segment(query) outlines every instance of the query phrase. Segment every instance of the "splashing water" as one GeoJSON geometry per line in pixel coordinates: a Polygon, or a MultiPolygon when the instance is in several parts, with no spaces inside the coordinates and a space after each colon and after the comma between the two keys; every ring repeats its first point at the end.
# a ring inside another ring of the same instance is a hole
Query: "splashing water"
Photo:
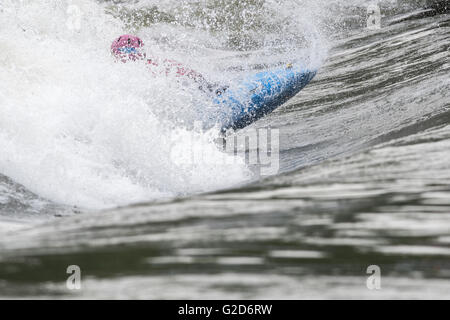
{"type": "Polygon", "coordinates": [[[0,280],[1,297],[210,299],[349,298],[447,298],[449,293],[450,263],[450,172],[449,161],[450,131],[448,39],[450,25],[447,2],[436,0],[285,0],[235,0],[181,1],[177,0],[28,1],[0,1],[0,135],[0,280]],[[194,124],[217,111],[204,94],[170,78],[153,76],[139,64],[115,64],[109,55],[110,40],[123,33],[133,33],[145,39],[147,55],[179,60],[205,75],[209,80],[224,83],[243,73],[296,60],[321,68],[314,81],[282,108],[235,135],[242,138],[247,130],[273,128],[280,130],[280,173],[260,181],[242,157],[219,151],[213,141],[218,131],[201,129],[194,124]],[[83,267],[83,291],[67,291],[63,277],[68,264],[83,267]],[[76,210],[53,202],[100,208],[179,195],[184,197],[105,210],[76,210]],[[367,269],[375,264],[381,268],[383,290],[367,290],[367,269]],[[368,5],[378,2],[383,16],[380,29],[368,29],[368,5]],[[201,149],[206,160],[195,164],[185,158],[191,149],[201,149]],[[225,188],[199,195],[194,193],[225,188]]]}
{"type": "Polygon", "coordinates": [[[284,24],[278,23],[292,13],[291,6],[275,1],[246,1],[234,6],[232,1],[207,2],[205,6],[187,0],[180,5],[173,3],[162,7],[170,13],[171,20],[151,23],[141,17],[141,24],[136,23],[136,14],[149,14],[141,8],[149,8],[149,2],[141,1],[133,5],[127,4],[127,10],[135,9],[135,14],[125,11],[123,6],[84,0],[70,1],[48,0],[43,2],[29,1],[5,1],[0,8],[0,95],[1,99],[0,128],[0,172],[39,195],[59,203],[97,208],[224,188],[246,181],[252,177],[244,161],[237,155],[233,166],[214,165],[214,159],[222,158],[223,154],[214,144],[214,132],[195,133],[192,128],[193,121],[201,121],[218,111],[198,90],[189,90],[169,77],[156,77],[140,64],[114,64],[109,53],[110,41],[118,35],[130,30],[138,33],[145,40],[149,56],[173,58],[196,68],[214,82],[229,81],[238,73],[247,71],[257,64],[273,64],[302,57],[311,58],[309,62],[317,64],[324,58],[319,55],[319,34],[312,23],[294,19],[292,23],[284,24]],[[171,147],[189,137],[193,148],[202,148],[211,158],[207,165],[180,165],[171,161],[171,147]],[[279,12],[276,19],[266,20],[267,15],[279,12]],[[278,27],[268,32],[273,25],[278,27]],[[311,49],[318,54],[311,55],[311,49]]]}

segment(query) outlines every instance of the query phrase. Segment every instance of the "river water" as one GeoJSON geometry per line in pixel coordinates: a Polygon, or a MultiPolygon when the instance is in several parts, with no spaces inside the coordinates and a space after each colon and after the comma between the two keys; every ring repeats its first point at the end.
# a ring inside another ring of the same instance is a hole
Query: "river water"
{"type": "Polygon", "coordinates": [[[271,0],[161,1],[5,1],[0,6],[0,298],[89,298],[210,299],[413,298],[450,298],[450,90],[449,73],[450,20],[446,1],[378,1],[381,16],[379,28],[371,18],[374,1],[279,1],[271,0]],[[115,64],[109,55],[109,44],[115,36],[127,32],[139,33],[151,54],[178,59],[218,82],[232,81],[234,76],[296,60],[319,69],[316,78],[292,100],[272,114],[226,138],[243,137],[252,132],[278,132],[279,140],[277,170],[262,176],[258,166],[246,164],[245,155],[224,154],[213,140],[215,131],[202,132],[190,124],[206,115],[210,107],[201,95],[184,88],[170,78],[153,76],[138,65],[115,64]],[[206,152],[208,159],[202,164],[173,162],[173,141],[188,142],[206,152]],[[67,266],[78,265],[82,273],[82,290],[67,290],[67,266]],[[381,273],[381,290],[368,290],[368,267],[376,265],[381,273]],[[232,165],[218,161],[225,158],[234,161],[232,165]]]}

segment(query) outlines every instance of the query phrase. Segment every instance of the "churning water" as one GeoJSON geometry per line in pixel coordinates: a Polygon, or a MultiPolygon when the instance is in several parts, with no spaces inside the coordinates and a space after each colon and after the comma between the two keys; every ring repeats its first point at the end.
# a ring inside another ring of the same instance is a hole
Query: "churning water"
{"type": "Polygon", "coordinates": [[[450,22],[447,1],[291,0],[124,1],[62,0],[30,1],[0,0],[0,297],[135,298],[450,298],[450,134],[449,71],[450,22]],[[279,171],[261,178],[243,155],[222,152],[216,142],[218,128],[203,131],[192,123],[207,120],[218,111],[199,90],[191,90],[170,77],[155,76],[139,64],[115,64],[108,51],[111,41],[122,33],[135,33],[144,39],[148,56],[177,59],[203,73],[210,81],[227,84],[237,76],[257,69],[295,62],[320,70],[314,81],[287,104],[250,127],[230,135],[241,137],[254,130],[269,128],[279,131],[279,171]],[[181,145],[201,149],[207,158],[202,163],[175,161],[173,151],[181,145]],[[83,275],[82,291],[66,290],[67,266],[79,265],[83,275]],[[367,266],[381,267],[382,289],[373,291],[366,289],[367,266]],[[369,8],[380,8],[381,18],[379,28],[374,27],[369,8]]]}

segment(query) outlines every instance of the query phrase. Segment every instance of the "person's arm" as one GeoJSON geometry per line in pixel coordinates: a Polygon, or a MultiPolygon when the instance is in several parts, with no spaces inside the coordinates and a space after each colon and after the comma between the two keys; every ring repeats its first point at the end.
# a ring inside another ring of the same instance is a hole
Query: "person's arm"
{"type": "MultiPolygon", "coordinates": [[[[171,74],[169,73],[175,72],[176,77],[186,77],[194,81],[200,85],[200,89],[206,92],[207,90],[212,91],[215,86],[207,81],[201,74],[177,61],[173,60],[165,59],[162,64],[165,68],[166,75],[171,74]]],[[[151,59],[148,59],[147,62],[150,65],[158,67],[159,65],[157,62],[151,59]]]]}

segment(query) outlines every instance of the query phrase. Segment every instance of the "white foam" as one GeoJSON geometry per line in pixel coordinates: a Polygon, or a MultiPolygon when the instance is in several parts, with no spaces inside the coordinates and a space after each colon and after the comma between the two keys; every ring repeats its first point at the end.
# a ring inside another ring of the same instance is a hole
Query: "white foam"
{"type": "MultiPolygon", "coordinates": [[[[60,1],[56,0],[34,1],[21,1],[3,0],[0,10],[0,172],[38,195],[59,203],[90,208],[102,208],[229,187],[247,181],[251,175],[242,158],[231,159],[232,166],[224,164],[222,152],[213,144],[213,132],[194,132],[191,123],[196,120],[202,120],[213,111],[204,96],[194,90],[184,90],[173,78],[155,77],[141,64],[115,64],[109,55],[110,41],[120,34],[127,33],[120,21],[105,13],[102,5],[86,0],[60,1]],[[181,164],[173,160],[172,145],[188,140],[196,148],[201,148],[209,159],[201,164],[181,164]],[[73,12],[67,9],[75,4],[81,13],[78,29],[71,20],[73,12]]],[[[208,73],[219,76],[216,59],[225,55],[213,33],[186,29],[183,36],[177,26],[179,51],[164,52],[174,47],[155,44],[170,29],[169,25],[154,25],[139,32],[146,40],[150,51],[170,57],[181,58],[208,73]],[[186,44],[192,34],[197,35],[198,44],[207,38],[206,46],[194,50],[186,44]],[[218,47],[208,48],[212,43],[218,47]]]]}

